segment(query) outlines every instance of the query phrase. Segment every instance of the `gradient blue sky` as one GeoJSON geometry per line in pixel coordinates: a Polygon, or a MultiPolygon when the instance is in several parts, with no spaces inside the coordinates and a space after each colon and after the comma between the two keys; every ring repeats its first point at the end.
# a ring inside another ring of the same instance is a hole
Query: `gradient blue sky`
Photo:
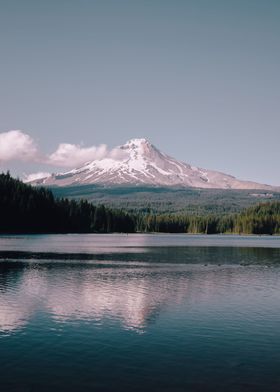
{"type": "MultiPolygon", "coordinates": [[[[130,1],[88,0],[2,0],[0,18],[0,132],[18,128],[32,136],[46,153],[54,151],[61,142],[82,143],[87,146],[105,143],[112,147],[134,137],[146,137],[161,150],[181,160],[206,168],[220,170],[244,179],[280,185],[279,155],[280,143],[280,1],[264,0],[170,0],[130,1]]],[[[2,169],[10,167],[15,174],[50,168],[13,161],[2,165],[2,169]]]]}

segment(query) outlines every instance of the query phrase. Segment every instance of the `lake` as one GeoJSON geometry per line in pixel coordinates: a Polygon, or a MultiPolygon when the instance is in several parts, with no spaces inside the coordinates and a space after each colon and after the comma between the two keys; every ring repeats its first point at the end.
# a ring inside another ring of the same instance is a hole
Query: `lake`
{"type": "Polygon", "coordinates": [[[82,235],[36,235],[0,236],[0,387],[3,392],[16,391],[187,391],[259,391],[280,391],[280,237],[250,236],[157,235],[125,234],[101,235],[82,235]]]}

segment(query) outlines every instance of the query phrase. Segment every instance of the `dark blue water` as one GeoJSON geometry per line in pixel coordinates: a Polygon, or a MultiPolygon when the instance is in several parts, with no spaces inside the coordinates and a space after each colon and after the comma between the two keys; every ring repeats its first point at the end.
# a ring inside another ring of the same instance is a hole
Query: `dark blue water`
{"type": "Polygon", "coordinates": [[[0,237],[0,391],[217,391],[280,391],[280,253],[279,238],[274,237],[134,236],[26,236],[0,237]]]}

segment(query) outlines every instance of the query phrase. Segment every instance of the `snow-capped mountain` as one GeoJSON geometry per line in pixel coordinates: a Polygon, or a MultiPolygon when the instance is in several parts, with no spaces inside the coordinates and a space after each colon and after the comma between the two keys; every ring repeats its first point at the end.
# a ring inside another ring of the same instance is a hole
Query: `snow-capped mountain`
{"type": "Polygon", "coordinates": [[[198,168],[177,160],[160,151],[145,139],[132,139],[125,144],[118,147],[121,153],[115,158],[111,156],[103,159],[91,161],[86,163],[80,167],[67,172],[56,174],[32,181],[33,184],[54,185],[60,186],[89,184],[124,185],[126,184],[164,186],[176,186],[206,188],[237,189],[256,189],[273,190],[274,187],[253,182],[239,180],[232,176],[220,172],[198,168]]]}

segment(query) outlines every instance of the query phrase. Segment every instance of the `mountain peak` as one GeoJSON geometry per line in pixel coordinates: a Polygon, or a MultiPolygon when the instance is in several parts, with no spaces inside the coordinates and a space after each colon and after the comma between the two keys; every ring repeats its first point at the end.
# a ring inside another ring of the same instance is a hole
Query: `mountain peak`
{"type": "Polygon", "coordinates": [[[151,145],[151,143],[147,140],[149,139],[143,138],[134,138],[129,140],[124,144],[127,145],[132,145],[132,144],[137,146],[145,144],[147,145],[151,145]]]}
{"type": "Polygon", "coordinates": [[[156,157],[154,156],[161,153],[145,138],[133,138],[125,143],[125,144],[119,147],[119,148],[127,153],[129,157],[130,161],[138,161],[138,164],[140,161],[147,160],[152,160],[156,157]]]}
{"type": "Polygon", "coordinates": [[[264,189],[273,190],[273,187],[246,181],[241,181],[230,175],[210,170],[199,168],[177,160],[161,152],[145,138],[133,138],[117,148],[125,152],[119,158],[112,156],[102,159],[91,161],[76,169],[41,179],[32,183],[51,185],[61,185],[104,184],[108,185],[119,184],[144,185],[193,187],[202,188],[239,189],[264,189]]]}
{"type": "Polygon", "coordinates": [[[129,140],[122,146],[120,148],[128,150],[137,150],[141,149],[150,148],[152,147],[152,144],[145,138],[134,138],[129,140]]]}

